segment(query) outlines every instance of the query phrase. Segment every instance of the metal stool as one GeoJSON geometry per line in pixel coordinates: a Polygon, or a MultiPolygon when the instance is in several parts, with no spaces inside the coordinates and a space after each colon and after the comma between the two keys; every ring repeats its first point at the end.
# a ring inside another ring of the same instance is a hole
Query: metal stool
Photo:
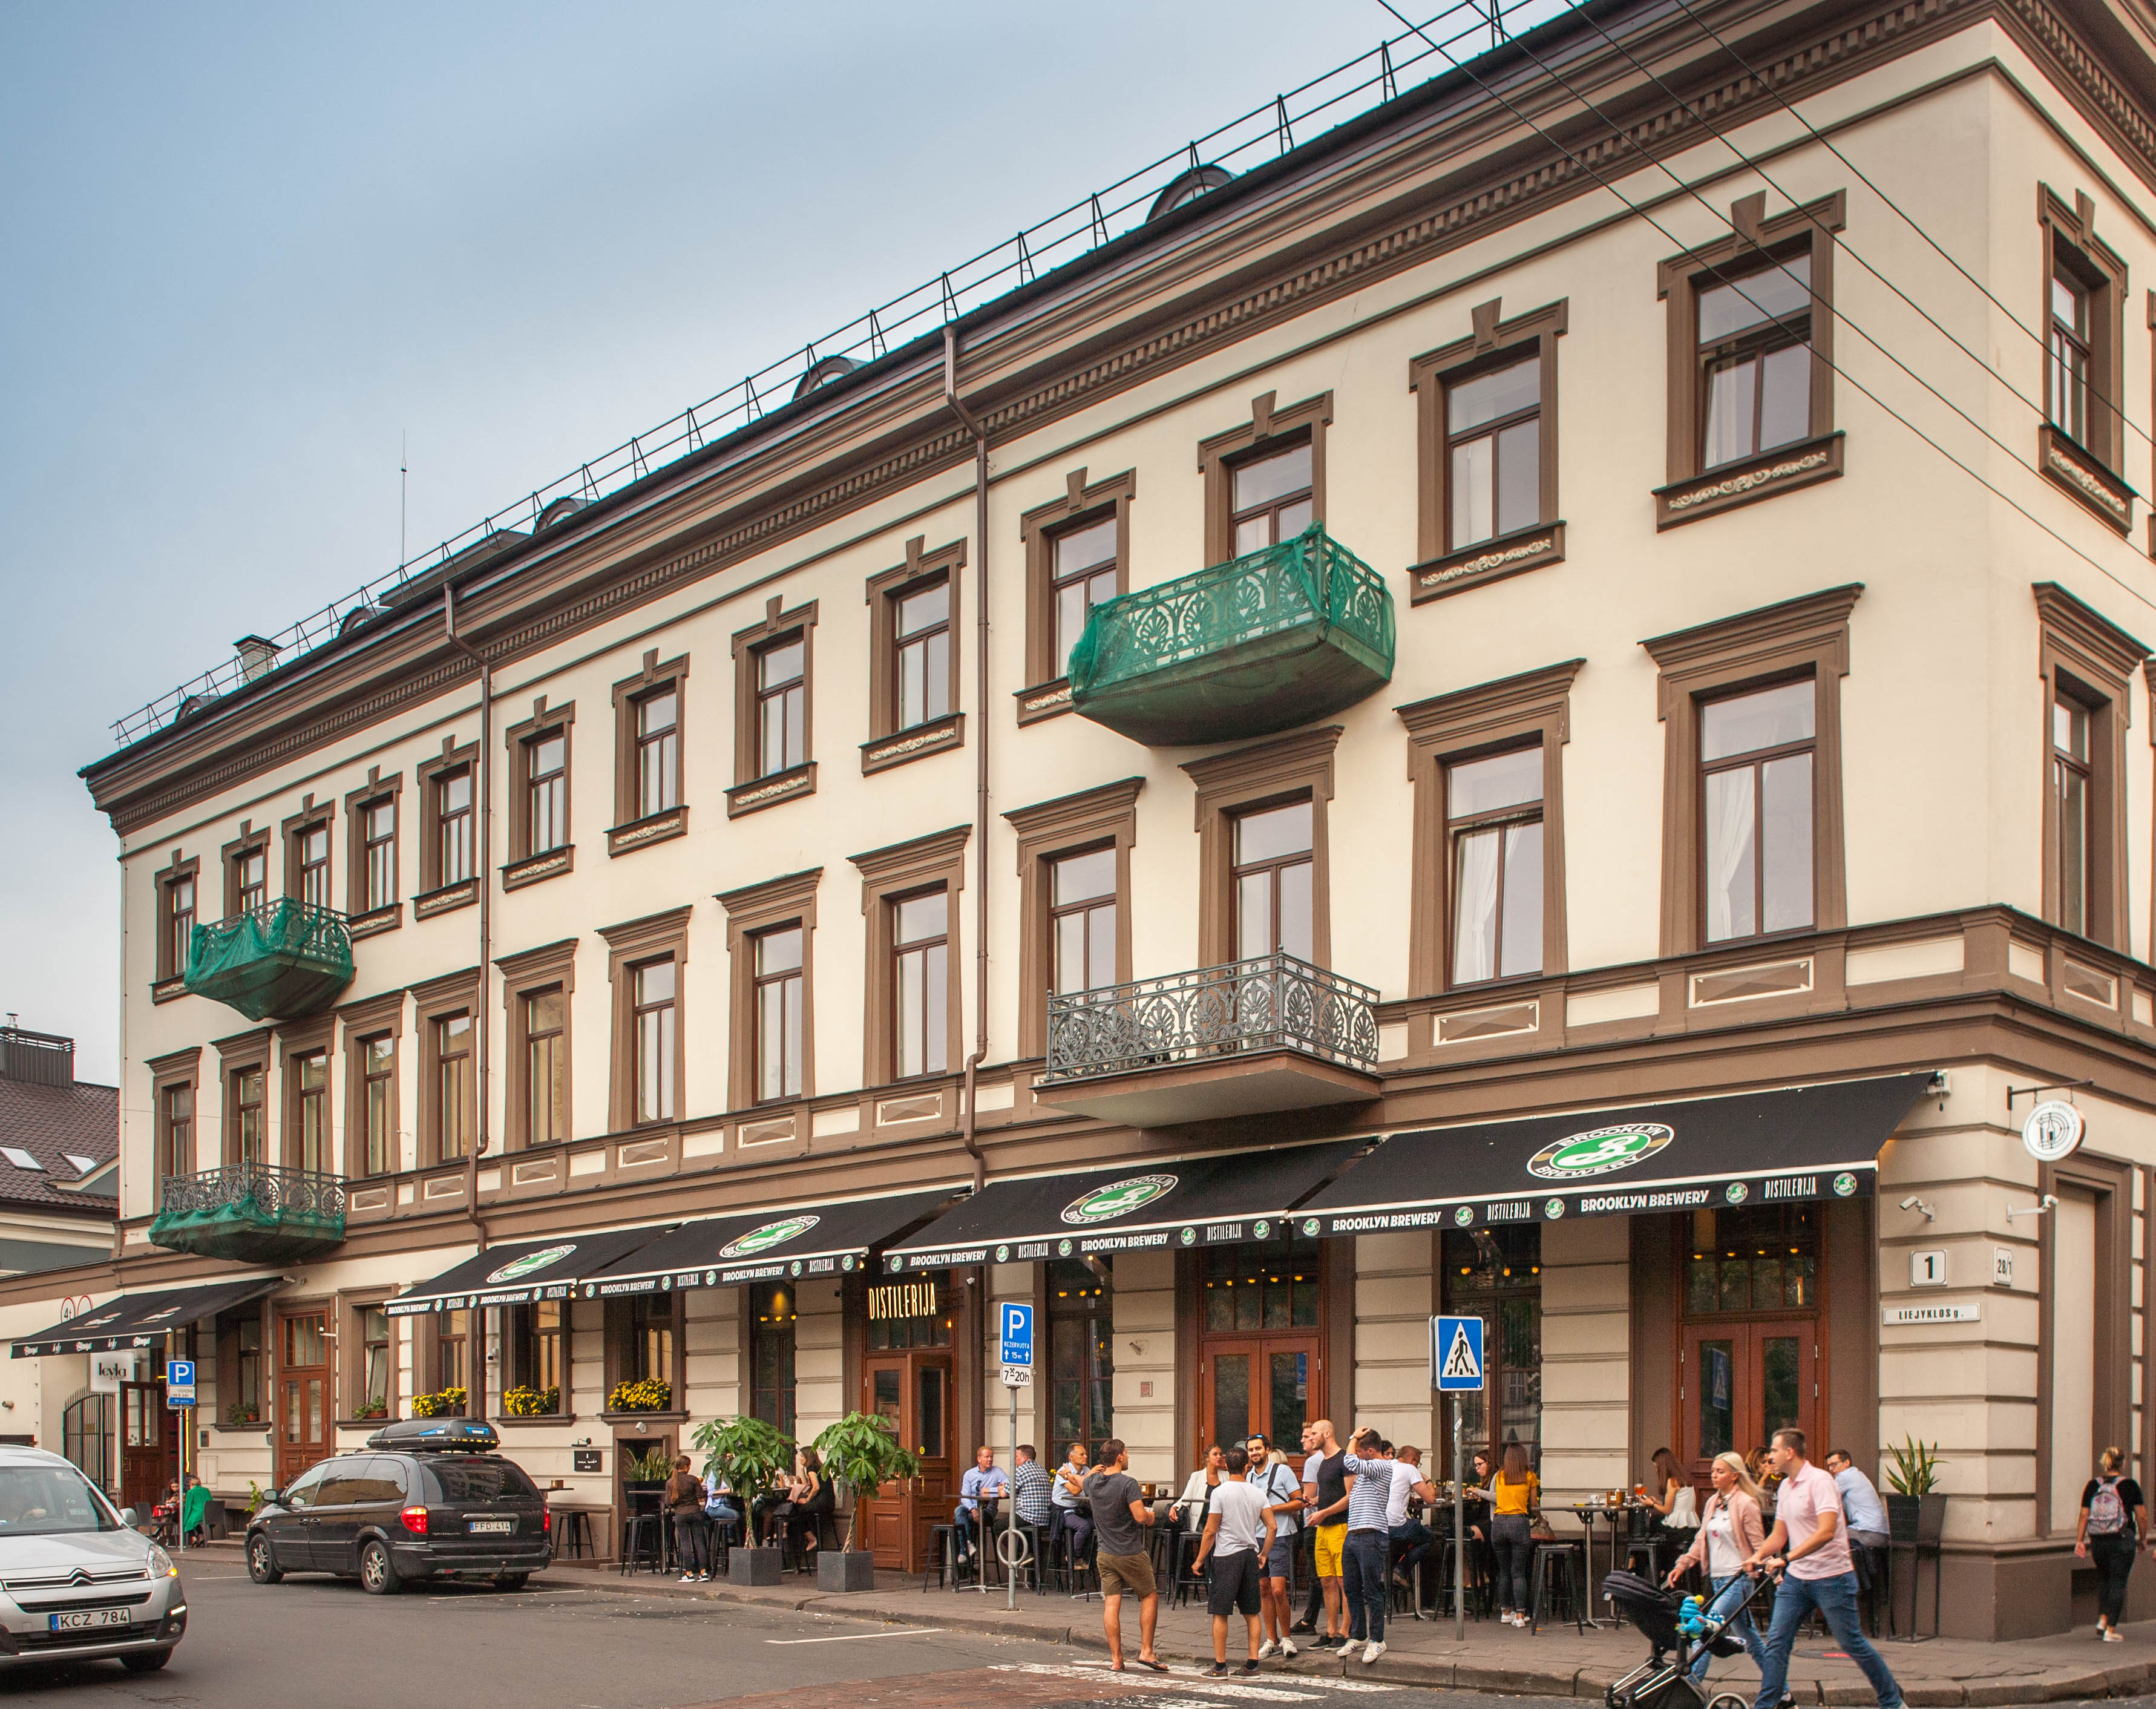
{"type": "Polygon", "coordinates": [[[630,1516],[625,1523],[622,1558],[617,1573],[624,1575],[638,1568],[639,1558],[649,1555],[644,1569],[663,1573],[665,1562],[665,1528],[661,1516],[652,1513],[641,1513],[630,1516]]]}
{"type": "Polygon", "coordinates": [[[1537,1544],[1532,1571],[1530,1630],[1538,1630],[1547,1600],[1553,1602],[1560,1596],[1569,1604],[1577,1629],[1584,1633],[1585,1599],[1578,1545],[1568,1542],[1543,1542],[1537,1544]]]}
{"type": "Polygon", "coordinates": [[[582,1558],[592,1557],[595,1552],[588,1511],[582,1508],[561,1507],[550,1510],[555,1526],[555,1558],[582,1558]]]}

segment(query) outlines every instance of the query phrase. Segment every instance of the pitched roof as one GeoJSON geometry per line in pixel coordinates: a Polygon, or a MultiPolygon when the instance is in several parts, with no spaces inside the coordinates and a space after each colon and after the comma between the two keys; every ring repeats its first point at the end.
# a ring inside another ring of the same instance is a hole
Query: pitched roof
{"type": "Polygon", "coordinates": [[[111,1216],[116,1213],[116,1175],[107,1169],[93,1189],[72,1185],[95,1174],[118,1156],[118,1088],[79,1081],[62,1087],[0,1077],[0,1146],[27,1152],[43,1168],[23,1169],[0,1150],[0,1201],[111,1216]],[[91,1170],[80,1169],[70,1157],[91,1161],[91,1170]]]}

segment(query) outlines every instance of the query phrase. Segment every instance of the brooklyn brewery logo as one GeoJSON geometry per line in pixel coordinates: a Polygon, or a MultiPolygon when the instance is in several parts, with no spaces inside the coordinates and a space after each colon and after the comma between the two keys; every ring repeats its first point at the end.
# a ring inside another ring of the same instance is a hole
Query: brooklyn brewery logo
{"type": "Polygon", "coordinates": [[[1671,1128],[1660,1124],[1638,1123],[1607,1127],[1572,1136],[1543,1147],[1526,1165],[1530,1173],[1545,1180],[1569,1181],[1604,1174],[1637,1164],[1664,1149],[1675,1137],[1671,1128]]]}
{"type": "Polygon", "coordinates": [[[516,1258],[493,1270],[485,1277],[485,1286],[495,1286],[520,1280],[550,1265],[573,1253],[577,1248],[574,1243],[567,1243],[542,1249],[516,1258]]]}
{"type": "Polygon", "coordinates": [[[1120,1219],[1167,1195],[1178,1184],[1178,1176],[1163,1173],[1129,1178],[1093,1190],[1072,1202],[1060,1212],[1060,1219],[1067,1224],[1086,1226],[1120,1219]]]}
{"type": "Polygon", "coordinates": [[[814,1214],[801,1214],[765,1224],[748,1232],[721,1248],[717,1256],[726,1260],[752,1256],[807,1233],[819,1223],[820,1218],[814,1214]]]}

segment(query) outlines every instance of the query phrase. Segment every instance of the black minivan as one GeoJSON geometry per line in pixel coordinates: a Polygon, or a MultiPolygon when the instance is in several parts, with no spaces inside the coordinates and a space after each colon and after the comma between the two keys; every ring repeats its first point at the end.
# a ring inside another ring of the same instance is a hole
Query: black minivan
{"type": "Polygon", "coordinates": [[[244,1541],[249,1576],[259,1584],[275,1584],[286,1573],[310,1571],[357,1578],[364,1588],[375,1594],[394,1594],[406,1581],[442,1577],[486,1578],[502,1588],[516,1589],[551,1560],[551,1517],[542,1495],[519,1465],[499,1455],[496,1431],[481,1421],[421,1419],[391,1424],[371,1437],[364,1450],[341,1453],[311,1468],[268,1501],[250,1520],[244,1541]]]}

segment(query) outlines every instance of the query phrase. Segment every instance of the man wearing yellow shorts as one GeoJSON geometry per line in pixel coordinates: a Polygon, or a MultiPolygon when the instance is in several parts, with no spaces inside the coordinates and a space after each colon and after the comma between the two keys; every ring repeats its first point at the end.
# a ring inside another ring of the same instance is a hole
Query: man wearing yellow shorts
{"type": "Polygon", "coordinates": [[[1342,1582],[1344,1546],[1348,1529],[1348,1477],[1343,1465],[1343,1451],[1330,1420],[1320,1419],[1309,1427],[1315,1440],[1315,1451],[1323,1456],[1306,1494],[1312,1506],[1315,1570],[1324,1599],[1327,1630],[1315,1640],[1316,1647],[1337,1650],[1348,1642],[1342,1582]]]}

